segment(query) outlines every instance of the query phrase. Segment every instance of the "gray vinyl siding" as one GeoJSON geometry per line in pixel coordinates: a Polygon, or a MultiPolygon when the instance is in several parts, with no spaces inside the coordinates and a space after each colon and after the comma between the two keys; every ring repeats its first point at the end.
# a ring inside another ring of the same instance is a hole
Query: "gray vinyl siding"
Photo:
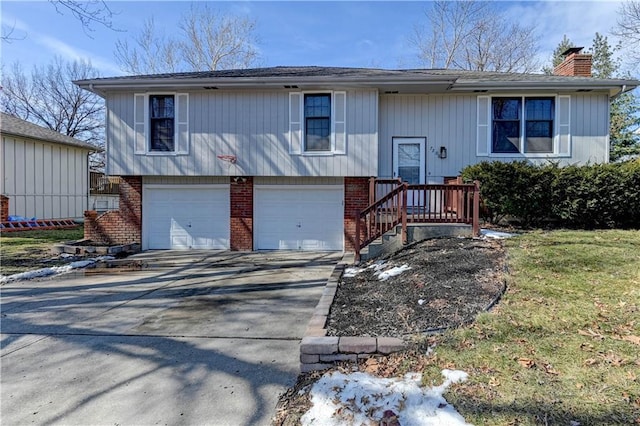
{"type": "Polygon", "coordinates": [[[231,183],[229,177],[223,176],[198,176],[194,177],[190,176],[145,176],[143,179],[143,184],[181,185],[196,184],[202,185],[225,184],[231,183]]]}
{"type": "MultiPolygon", "coordinates": [[[[477,157],[476,152],[477,122],[477,95],[380,95],[380,120],[378,177],[392,177],[392,141],[394,137],[426,137],[426,182],[431,183],[439,183],[447,176],[457,176],[462,169],[468,165],[489,160],[510,161],[527,159],[522,155],[507,157],[477,157]],[[447,147],[447,159],[440,159],[437,155],[441,146],[447,147]]],[[[609,119],[608,106],[609,100],[606,94],[575,94],[571,95],[571,157],[528,158],[531,162],[538,163],[549,161],[557,162],[561,165],[608,162],[609,139],[608,135],[609,119]]]]}
{"type": "Polygon", "coordinates": [[[35,217],[40,219],[82,218],[84,211],[88,209],[88,151],[70,146],[43,142],[26,138],[2,134],[2,143],[0,193],[9,197],[9,214],[30,218],[35,217]]]}
{"type": "Polygon", "coordinates": [[[190,139],[188,155],[134,155],[134,100],[133,93],[110,94],[107,98],[108,173],[112,175],[233,176],[239,175],[256,176],[373,176],[377,174],[378,156],[377,145],[378,113],[378,90],[347,90],[347,155],[293,155],[289,153],[289,91],[202,91],[189,93],[189,127],[190,139]],[[235,155],[238,163],[232,164],[218,159],[216,155],[235,155]]]}
{"type": "Polygon", "coordinates": [[[256,177],[254,181],[254,185],[307,185],[305,186],[314,185],[344,185],[344,179],[339,177],[300,177],[298,178],[294,177],[256,177]]]}

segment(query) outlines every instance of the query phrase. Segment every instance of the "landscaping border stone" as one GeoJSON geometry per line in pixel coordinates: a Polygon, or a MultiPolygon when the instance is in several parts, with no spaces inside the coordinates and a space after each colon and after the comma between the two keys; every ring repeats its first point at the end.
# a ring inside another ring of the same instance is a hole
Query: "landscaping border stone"
{"type": "Polygon", "coordinates": [[[359,359],[375,356],[385,356],[395,352],[399,352],[407,349],[407,343],[402,339],[390,337],[333,336],[328,336],[326,326],[327,318],[337,290],[338,283],[347,265],[353,264],[353,254],[346,254],[334,269],[326,284],[321,297],[308,324],[305,334],[300,345],[300,369],[302,373],[327,369],[332,367],[338,362],[355,362],[359,359]]]}

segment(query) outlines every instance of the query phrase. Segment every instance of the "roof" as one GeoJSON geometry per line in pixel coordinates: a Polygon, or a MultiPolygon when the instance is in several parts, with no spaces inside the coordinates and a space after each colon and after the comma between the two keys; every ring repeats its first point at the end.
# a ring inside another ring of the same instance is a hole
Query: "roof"
{"type": "Polygon", "coordinates": [[[432,93],[452,91],[504,90],[515,89],[594,90],[606,90],[613,94],[631,90],[640,84],[639,80],[625,79],[600,79],[588,77],[559,76],[555,75],[492,72],[442,69],[405,69],[395,70],[364,68],[326,67],[312,66],[286,67],[275,67],[197,72],[126,76],[75,81],[78,86],[102,95],[113,90],[133,90],[137,88],[154,89],[175,89],[194,88],[211,90],[230,88],[236,89],[283,88],[287,89],[296,88],[304,89],[330,87],[371,87],[386,91],[404,93],[432,93]]]}
{"type": "Polygon", "coordinates": [[[102,149],[86,142],[80,140],[32,123],[4,113],[0,113],[0,133],[31,138],[53,143],[62,144],[84,149],[91,151],[102,151],[102,149]]]}

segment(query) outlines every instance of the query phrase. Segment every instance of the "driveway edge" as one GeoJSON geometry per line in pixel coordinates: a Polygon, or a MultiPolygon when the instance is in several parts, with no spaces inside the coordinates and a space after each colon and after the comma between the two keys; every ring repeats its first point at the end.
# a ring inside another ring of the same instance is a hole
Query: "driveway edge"
{"type": "Polygon", "coordinates": [[[375,356],[382,356],[407,349],[407,345],[402,339],[386,337],[331,336],[327,335],[326,323],[338,286],[341,277],[347,265],[353,264],[354,259],[352,253],[347,253],[335,267],[326,284],[320,299],[309,322],[303,338],[300,344],[300,369],[301,373],[328,369],[334,366],[336,362],[350,361],[355,362],[359,359],[375,356]]]}

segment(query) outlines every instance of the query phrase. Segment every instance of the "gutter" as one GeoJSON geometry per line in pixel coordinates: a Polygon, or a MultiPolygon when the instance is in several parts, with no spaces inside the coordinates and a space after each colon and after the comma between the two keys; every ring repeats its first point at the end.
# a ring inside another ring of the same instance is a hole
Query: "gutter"
{"type": "Polygon", "coordinates": [[[617,93],[611,96],[610,95],[610,100],[614,100],[629,90],[633,90],[631,89],[627,89],[627,85],[625,84],[623,84],[620,89],[617,93]]]}

